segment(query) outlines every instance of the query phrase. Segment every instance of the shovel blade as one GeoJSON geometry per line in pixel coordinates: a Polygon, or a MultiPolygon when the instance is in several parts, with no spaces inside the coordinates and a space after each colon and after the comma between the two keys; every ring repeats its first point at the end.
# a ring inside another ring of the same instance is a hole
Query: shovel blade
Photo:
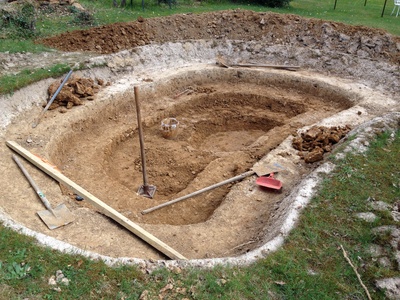
{"type": "Polygon", "coordinates": [[[68,224],[74,221],[74,217],[72,214],[65,205],[66,204],[61,204],[54,209],[53,208],[54,215],[51,211],[47,210],[37,212],[37,213],[42,220],[48,227],[48,228],[52,230],[57,228],[68,224]]]}
{"type": "Polygon", "coordinates": [[[151,198],[153,198],[156,191],[156,186],[150,185],[141,185],[138,190],[138,194],[145,197],[153,199],[151,198]]]}
{"type": "Polygon", "coordinates": [[[282,183],[278,180],[270,177],[266,177],[262,176],[258,178],[257,177],[256,184],[269,188],[279,190],[282,188],[282,183]]]}

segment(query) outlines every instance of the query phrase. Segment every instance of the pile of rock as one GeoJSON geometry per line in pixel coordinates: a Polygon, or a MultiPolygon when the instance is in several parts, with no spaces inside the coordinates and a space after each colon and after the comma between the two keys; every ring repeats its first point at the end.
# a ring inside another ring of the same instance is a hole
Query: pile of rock
{"type": "Polygon", "coordinates": [[[27,3],[32,5],[37,9],[41,7],[67,7],[72,6],[79,10],[80,11],[85,11],[85,9],[80,3],[75,0],[35,0],[37,1],[31,0],[0,0],[0,4],[5,3],[3,4],[12,3],[9,5],[5,5],[0,9],[3,11],[11,11],[16,10],[21,6],[22,6],[27,3]]]}
{"type": "Polygon", "coordinates": [[[85,11],[84,7],[79,3],[74,0],[40,0],[37,2],[41,5],[39,6],[72,6],[81,11],[85,11]]]}
{"type": "Polygon", "coordinates": [[[337,143],[351,130],[350,126],[346,125],[342,127],[334,127],[314,126],[305,132],[301,133],[301,135],[294,138],[292,144],[295,149],[299,151],[299,155],[303,158],[306,163],[313,163],[322,160],[324,153],[333,151],[332,150],[333,145],[337,143]]]}
{"type": "MultiPolygon", "coordinates": [[[[94,100],[95,94],[99,91],[102,86],[109,85],[102,80],[98,79],[94,80],[89,78],[71,77],[65,84],[61,90],[53,101],[49,108],[51,110],[61,106],[65,107],[69,109],[77,105],[82,105],[84,100],[94,100]]],[[[55,81],[49,86],[48,91],[49,96],[48,101],[51,99],[59,87],[60,87],[61,81],[55,81]]]]}
{"type": "Polygon", "coordinates": [[[74,1],[76,0],[39,0],[35,1],[27,0],[2,0],[4,1],[0,1],[0,3],[6,3],[17,2],[21,4],[22,3],[29,3],[37,5],[72,5],[78,2],[74,1]]]}

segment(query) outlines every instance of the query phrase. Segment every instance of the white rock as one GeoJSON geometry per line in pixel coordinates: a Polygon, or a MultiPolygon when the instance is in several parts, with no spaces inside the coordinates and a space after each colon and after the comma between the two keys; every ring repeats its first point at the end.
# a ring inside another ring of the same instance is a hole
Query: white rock
{"type": "Polygon", "coordinates": [[[377,217],[374,213],[370,212],[365,212],[367,213],[357,213],[356,216],[357,217],[367,222],[373,222],[375,221],[377,217]]]}
{"type": "Polygon", "coordinates": [[[400,299],[400,277],[396,277],[394,278],[390,278],[379,280],[376,281],[376,286],[381,289],[385,290],[385,294],[388,299],[400,299]]]}
{"type": "Polygon", "coordinates": [[[53,276],[50,277],[48,281],[48,284],[51,285],[56,285],[57,284],[55,278],[54,274],[53,276]]]}

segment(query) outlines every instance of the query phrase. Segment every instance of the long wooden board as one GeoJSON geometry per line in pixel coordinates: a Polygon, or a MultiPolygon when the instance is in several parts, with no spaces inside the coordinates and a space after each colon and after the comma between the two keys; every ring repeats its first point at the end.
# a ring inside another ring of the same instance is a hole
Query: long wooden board
{"type": "Polygon", "coordinates": [[[85,200],[93,205],[103,213],[120,224],[140,238],[167,256],[172,259],[181,259],[185,260],[186,258],[182,255],[148,232],[135,223],[130,220],[111,207],[106,204],[96,197],[75,183],[58,171],[54,169],[54,167],[44,162],[38,157],[34,155],[14,141],[6,141],[7,146],[19,154],[40,169],[57,181],[63,184],[85,199],[85,200]]]}

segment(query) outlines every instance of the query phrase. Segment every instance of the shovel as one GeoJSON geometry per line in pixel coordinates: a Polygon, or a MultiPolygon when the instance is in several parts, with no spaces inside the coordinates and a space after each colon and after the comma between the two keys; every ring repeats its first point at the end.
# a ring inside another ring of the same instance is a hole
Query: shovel
{"type": "Polygon", "coordinates": [[[282,182],[274,178],[274,173],[270,173],[269,176],[261,176],[257,178],[256,183],[257,184],[261,186],[266,187],[271,189],[280,190],[282,187],[282,182]]]}
{"type": "Polygon", "coordinates": [[[47,210],[36,212],[42,220],[51,230],[68,224],[73,222],[74,218],[72,214],[64,204],[61,204],[54,209],[52,209],[50,204],[43,192],[40,190],[34,181],[25,168],[21,163],[16,155],[12,155],[14,160],[21,170],[31,185],[34,189],[45,206],[47,210]]]}
{"type": "MultiPolygon", "coordinates": [[[[216,188],[226,184],[241,180],[247,177],[255,174],[260,177],[257,180],[260,178],[266,178],[270,180],[271,179],[265,176],[271,176],[271,171],[268,173],[265,171],[267,167],[275,171],[279,169],[284,169],[281,165],[268,166],[261,164],[258,165],[251,170],[236,176],[220,182],[207,187],[189,194],[167,202],[161,204],[152,208],[146,209],[141,212],[143,215],[164,207],[198,195],[216,188]]],[[[275,182],[269,182],[269,187],[278,186],[275,182]]],[[[282,185],[280,181],[274,179],[276,181],[280,183],[280,187],[276,189],[280,189],[282,185]]]]}

